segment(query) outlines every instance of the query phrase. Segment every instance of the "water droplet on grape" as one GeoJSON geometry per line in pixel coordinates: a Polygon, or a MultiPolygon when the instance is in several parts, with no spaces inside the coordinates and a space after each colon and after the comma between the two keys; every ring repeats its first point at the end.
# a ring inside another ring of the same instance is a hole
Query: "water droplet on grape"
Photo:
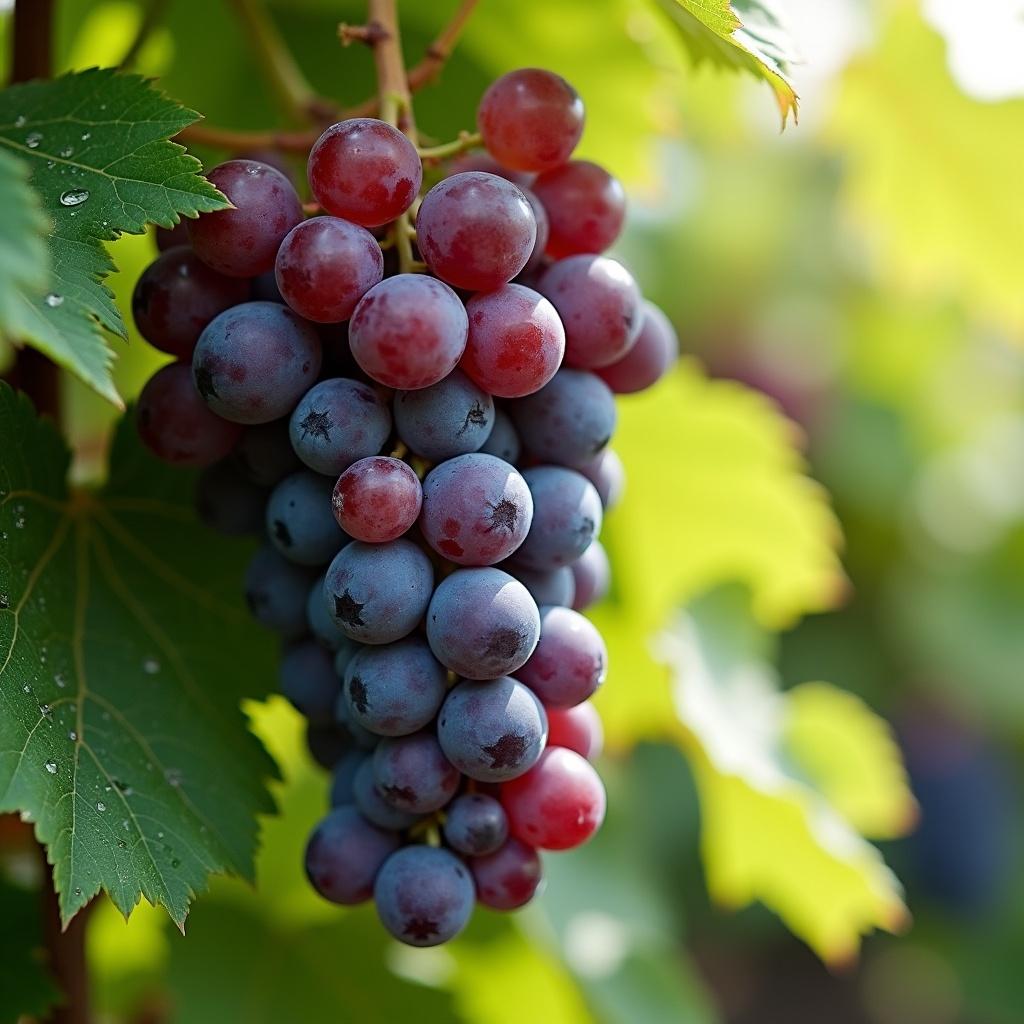
{"type": "Polygon", "coordinates": [[[63,296],[52,292],[45,296],[44,300],[46,305],[52,308],[56,308],[63,304],[64,300],[63,296]]]}
{"type": "Polygon", "coordinates": [[[37,149],[43,139],[42,133],[38,132],[31,132],[26,136],[25,143],[26,147],[32,149],[37,149]]]}
{"type": "Polygon", "coordinates": [[[51,761],[47,761],[44,766],[46,770],[49,774],[56,774],[58,770],[57,762],[51,761]]]}
{"type": "Polygon", "coordinates": [[[90,196],[90,192],[85,189],[68,190],[62,193],[59,198],[59,202],[66,207],[70,207],[77,206],[87,201],[90,196]]]}

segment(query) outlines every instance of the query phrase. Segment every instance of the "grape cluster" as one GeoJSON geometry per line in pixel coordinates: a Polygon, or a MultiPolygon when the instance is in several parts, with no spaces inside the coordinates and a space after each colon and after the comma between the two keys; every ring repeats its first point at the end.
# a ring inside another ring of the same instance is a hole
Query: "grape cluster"
{"type": "Polygon", "coordinates": [[[629,270],[602,253],[618,237],[624,217],[624,190],[601,166],[570,158],[583,130],[583,102],[563,79],[545,70],[523,69],[497,79],[481,99],[478,122],[486,153],[459,156],[420,200],[424,167],[414,143],[383,120],[353,119],[328,127],[310,152],[307,178],[322,214],[308,218],[287,175],[261,161],[231,159],[208,174],[234,207],[199,217],[142,275],[133,298],[136,323],[151,344],[176,357],[145,385],[137,407],[139,434],[158,457],[201,468],[197,504],[206,522],[227,534],[261,533],[266,541],[249,566],[244,588],[253,616],[282,637],[281,689],[307,720],[310,752],[332,775],[331,808],[307,842],[306,872],[317,892],[340,905],[374,899],[384,926],[400,941],[421,946],[443,943],[464,928],[475,902],[505,911],[527,904],[541,883],[540,850],[567,850],[588,840],[603,820],[606,794],[591,761],[602,747],[601,723],[589,699],[606,678],[607,653],[600,634],[580,612],[606,592],[610,568],[598,538],[604,512],[622,492],[623,465],[608,445],[617,420],[614,396],[653,385],[676,358],[677,340],[665,315],[644,300],[629,270]],[[398,231],[415,240],[414,266],[395,264],[398,231]]]}

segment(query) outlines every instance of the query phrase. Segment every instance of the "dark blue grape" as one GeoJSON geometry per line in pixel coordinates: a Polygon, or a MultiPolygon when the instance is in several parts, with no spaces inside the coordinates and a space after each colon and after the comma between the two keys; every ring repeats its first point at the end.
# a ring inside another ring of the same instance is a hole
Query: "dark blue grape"
{"type": "Polygon", "coordinates": [[[391,413],[370,385],[344,378],[333,378],[316,384],[302,397],[291,416],[289,430],[292,445],[299,458],[308,466],[319,473],[336,476],[356,461],[379,453],[391,433],[391,413]]]}
{"type": "MultiPolygon", "coordinates": [[[[351,645],[351,654],[358,648],[348,639],[330,615],[324,596],[323,586],[325,574],[322,574],[314,583],[309,592],[306,605],[306,616],[309,629],[317,641],[330,650],[337,651],[344,646],[351,645]]],[[[339,676],[343,674],[344,668],[339,673],[339,676]]]]}
{"type": "Polygon", "coordinates": [[[355,799],[354,782],[359,769],[369,755],[362,751],[356,750],[350,750],[334,763],[330,793],[330,803],[333,808],[354,803],[355,799]]]}
{"type": "Polygon", "coordinates": [[[513,565],[508,570],[511,574],[526,586],[538,606],[555,606],[572,607],[575,595],[575,580],[572,568],[568,565],[549,570],[532,570],[513,565]]]}
{"type": "Polygon", "coordinates": [[[334,719],[335,704],[340,690],[340,683],[333,669],[332,657],[326,650],[314,641],[304,640],[288,648],[281,659],[280,668],[280,683],[283,694],[297,709],[311,721],[320,724],[330,724],[334,719]]]}
{"type": "Polygon", "coordinates": [[[464,793],[453,800],[446,809],[443,832],[446,842],[458,852],[470,856],[481,856],[492,853],[502,846],[508,837],[508,822],[502,805],[493,797],[479,793],[464,793]]]}
{"type": "Polygon", "coordinates": [[[247,427],[243,432],[232,454],[242,473],[252,482],[265,487],[273,487],[285,477],[301,468],[301,464],[291,445],[287,421],[279,420],[274,422],[247,427]]]}
{"type": "Polygon", "coordinates": [[[427,637],[435,656],[449,669],[470,679],[492,679],[515,671],[529,658],[539,639],[540,620],[537,605],[524,586],[502,570],[489,567],[456,570],[438,586],[431,600],[427,616],[427,637]]]}
{"type": "Polygon", "coordinates": [[[510,404],[509,409],[522,443],[533,456],[545,462],[572,465],[591,459],[606,447],[615,429],[616,411],[614,396],[608,386],[595,374],[580,370],[563,368],[540,390],[510,404]]]}
{"type": "Polygon", "coordinates": [[[340,688],[340,680],[337,700],[334,709],[335,721],[346,730],[358,747],[364,750],[372,751],[380,740],[378,735],[369,731],[352,719],[348,704],[340,688]]]}
{"type": "MultiPolygon", "coordinates": [[[[357,653],[364,648],[364,645],[351,640],[342,633],[341,637],[336,647],[334,665],[335,671],[340,678],[344,678],[347,666],[357,653]]],[[[320,601],[327,607],[323,591],[323,582],[321,581],[320,601]]],[[[336,624],[332,617],[331,622],[336,624]]]]}
{"type": "Polygon", "coordinates": [[[433,656],[427,643],[418,637],[409,637],[391,644],[362,648],[348,664],[344,676],[343,690],[349,709],[349,717],[374,733],[384,736],[403,736],[417,731],[433,720],[445,697],[447,677],[445,670],[433,656]]]}
{"type": "Polygon", "coordinates": [[[266,546],[257,552],[249,564],[245,579],[245,598],[251,613],[256,620],[281,634],[287,640],[303,635],[306,629],[305,607],[307,594],[315,576],[314,572],[289,562],[272,547],[266,546]]]}
{"type": "Polygon", "coordinates": [[[379,916],[386,929],[397,939],[409,945],[422,947],[438,945],[451,939],[465,927],[472,913],[475,894],[474,885],[467,867],[449,851],[429,846],[415,845],[398,850],[387,859],[378,873],[373,893],[379,916]]]}
{"type": "Polygon", "coordinates": [[[335,557],[326,574],[325,593],[332,616],[349,638],[363,643],[382,644],[398,640],[410,633],[421,620],[430,601],[433,584],[433,570],[428,558],[416,545],[404,538],[383,544],[350,543],[335,557]]]}
{"type": "Polygon", "coordinates": [[[395,428],[400,438],[414,453],[432,461],[438,462],[478,450],[486,441],[493,427],[495,410],[492,397],[478,387],[461,371],[456,370],[439,383],[418,390],[397,392],[394,402],[395,428]]]}
{"type": "Polygon", "coordinates": [[[221,533],[232,536],[261,533],[263,526],[267,491],[244,477],[231,459],[220,462],[202,472],[196,484],[196,506],[200,517],[207,526],[221,533]]]}
{"type": "Polygon", "coordinates": [[[547,719],[542,705],[529,688],[516,680],[506,676],[495,680],[462,682],[450,692],[440,712],[437,729],[440,745],[449,761],[470,778],[484,782],[504,782],[523,774],[537,761],[545,746],[547,731],[547,719]]]}
{"type": "Polygon", "coordinates": [[[513,465],[518,462],[521,452],[521,442],[511,419],[503,409],[499,408],[495,410],[493,427],[489,436],[479,450],[482,453],[493,455],[513,465]]]}
{"type": "Polygon", "coordinates": [[[550,570],[571,564],[583,554],[600,532],[603,515],[601,500],[594,486],[578,472],[559,466],[537,466],[523,472],[534,500],[534,519],[526,539],[515,553],[515,564],[534,570],[550,570]]]}
{"type": "Polygon", "coordinates": [[[339,527],[331,509],[332,482],[329,478],[307,471],[301,471],[283,479],[272,491],[266,507],[266,528],[269,539],[283,556],[300,565],[319,566],[326,565],[349,539],[339,527]]]}
{"type": "Polygon", "coordinates": [[[401,830],[409,828],[420,819],[420,815],[400,809],[385,800],[376,786],[373,761],[372,757],[368,757],[357,769],[353,781],[353,791],[355,803],[361,813],[370,821],[380,827],[401,830]]]}
{"type": "Polygon", "coordinates": [[[305,851],[306,873],[314,889],[323,897],[335,903],[346,905],[356,904],[368,900],[373,891],[374,883],[384,862],[399,846],[399,836],[375,826],[364,819],[353,806],[342,806],[333,810],[319,822],[311,835],[305,851]]]}
{"type": "Polygon", "coordinates": [[[412,735],[383,739],[373,753],[373,772],[377,790],[387,803],[402,810],[418,814],[425,814],[439,809],[449,802],[457,790],[460,780],[459,772],[445,757],[433,732],[423,731],[412,735]]]}
{"type": "Polygon", "coordinates": [[[315,329],[283,305],[266,302],[247,302],[234,307],[216,316],[202,332],[193,354],[192,367],[196,388],[211,410],[224,419],[243,424],[258,424],[270,422],[288,414],[316,379],[322,359],[320,342],[315,329]]]}

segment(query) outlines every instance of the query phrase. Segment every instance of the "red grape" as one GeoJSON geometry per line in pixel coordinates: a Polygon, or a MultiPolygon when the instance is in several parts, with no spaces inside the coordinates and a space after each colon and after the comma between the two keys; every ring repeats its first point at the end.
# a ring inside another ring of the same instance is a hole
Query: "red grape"
{"type": "Polygon", "coordinates": [[[560,747],[548,747],[534,766],[523,775],[503,784],[501,800],[508,816],[512,835],[528,845],[550,850],[564,850],[579,846],[591,837],[603,821],[606,804],[605,791],[599,776],[589,762],[574,751],[560,747]]]}
{"type": "Polygon", "coordinates": [[[603,683],[606,677],[608,656],[601,634],[591,622],[576,611],[560,606],[548,606],[541,609],[541,637],[531,657],[516,673],[517,678],[531,688],[547,707],[568,707],[577,705],[591,696],[603,683]]]}
{"type": "Polygon", "coordinates": [[[498,910],[514,910],[530,902],[542,881],[542,866],[536,850],[515,838],[511,838],[495,852],[488,855],[473,858],[468,862],[475,881],[478,901],[483,905],[498,910]]]}
{"type": "Polygon", "coordinates": [[[414,145],[397,129],[383,121],[371,118],[356,118],[337,123],[327,128],[314,145],[309,155],[308,176],[313,195],[327,212],[366,227],[375,227],[396,219],[412,205],[422,184],[422,165],[414,145]]]}
{"type": "Polygon", "coordinates": [[[548,214],[550,232],[546,248],[547,254],[556,259],[582,253],[601,253],[614,243],[623,228],[626,201],[624,191],[619,181],[597,164],[583,160],[571,162],[538,176],[532,187],[548,214]]]}
{"type": "Polygon", "coordinates": [[[332,503],[336,519],[344,531],[357,540],[372,543],[381,543],[393,540],[407,532],[419,516],[422,500],[422,489],[419,479],[406,463],[390,457],[374,456],[357,461],[342,473],[334,488],[332,503]]]}
{"type": "Polygon", "coordinates": [[[235,208],[204,214],[188,224],[191,245],[200,259],[221,273],[237,277],[252,277],[273,269],[277,249],[285,235],[303,219],[301,203],[293,186],[281,172],[264,164],[247,160],[231,160],[214,168],[206,177],[233,203],[235,208]]]}
{"type": "Polygon", "coordinates": [[[603,728],[600,716],[592,703],[586,701],[571,708],[547,708],[549,728],[548,747],[562,747],[572,750],[591,761],[599,755],[603,746],[603,728]]]}
{"type": "Polygon", "coordinates": [[[658,381],[678,358],[678,338],[672,323],[661,309],[649,301],[644,301],[640,332],[635,343],[624,356],[615,362],[596,371],[617,394],[633,393],[644,390],[658,381]]]}
{"type": "Polygon", "coordinates": [[[591,481],[600,496],[602,504],[606,510],[618,503],[625,488],[626,473],[621,459],[615,451],[607,447],[599,453],[582,463],[576,463],[572,466],[591,481]]]}
{"type": "Polygon", "coordinates": [[[519,188],[503,178],[483,172],[464,172],[442,180],[425,195],[417,217],[417,239],[421,254],[435,275],[455,287],[471,290],[490,290],[505,284],[522,271],[534,250],[537,227],[529,202],[519,188]]]}
{"type": "Polygon", "coordinates": [[[466,304],[469,321],[469,338],[460,368],[481,388],[495,396],[505,398],[521,397],[538,391],[553,377],[561,362],[565,348],[565,332],[554,306],[539,293],[518,284],[508,284],[493,291],[476,295],[466,304]]]}
{"type": "Polygon", "coordinates": [[[158,251],[163,252],[175,247],[190,244],[187,219],[183,218],[171,228],[157,226],[155,230],[155,243],[158,251]]]}
{"type": "Polygon", "coordinates": [[[470,171],[480,171],[495,174],[508,180],[525,190],[534,182],[535,174],[514,170],[504,167],[486,153],[463,153],[453,159],[448,166],[448,176],[458,173],[470,171]]]}
{"type": "Polygon", "coordinates": [[[581,137],[584,123],[584,105],[571,85],[558,75],[542,69],[524,68],[503,75],[489,86],[480,102],[477,119],[486,149],[503,165],[516,170],[539,171],[559,166],[568,159],[581,137]]]}
{"type": "Polygon", "coordinates": [[[604,599],[610,586],[611,568],[607,554],[602,544],[596,539],[570,567],[574,575],[575,589],[572,605],[574,610],[581,611],[604,599]]]}
{"type": "Polygon", "coordinates": [[[522,187],[523,193],[530,205],[537,225],[536,238],[533,250],[520,276],[532,274],[546,265],[546,254],[550,233],[550,221],[547,211],[540,199],[530,188],[522,187]]]}

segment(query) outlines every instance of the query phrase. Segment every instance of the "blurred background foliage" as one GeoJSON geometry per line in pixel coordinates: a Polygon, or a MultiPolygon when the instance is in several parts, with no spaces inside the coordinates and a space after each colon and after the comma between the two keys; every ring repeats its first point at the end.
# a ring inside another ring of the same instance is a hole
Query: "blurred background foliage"
{"type": "MultiPolygon", "coordinates": [[[[801,99],[801,123],[783,132],[769,86],[695,60],[662,0],[483,0],[439,83],[415,100],[422,133],[442,142],[473,123],[476,100],[492,77],[519,65],[549,66],[576,84],[589,108],[581,154],[605,163],[630,189],[633,213],[619,253],[678,327],[685,355],[679,370],[650,394],[623,399],[617,447],[629,470],[628,494],[605,528],[616,583],[595,617],[608,639],[613,668],[600,700],[608,734],[609,821],[582,851],[547,858],[548,889],[537,905],[514,918],[478,912],[468,933],[443,950],[403,950],[385,941],[367,909],[345,913],[316,899],[301,876],[301,847],[324,802],[325,779],[308,762],[297,716],[280,699],[246,709],[283,771],[279,817],[267,821],[256,889],[221,879],[196,903],[183,940],[162,914],[143,904],[126,924],[107,901],[93,910],[88,948],[105,1021],[508,1021],[723,1024],[1016,1024],[1024,1004],[1024,879],[1021,872],[1021,741],[1024,736],[1024,212],[1024,79],[1020,4],[1006,0],[777,0],[804,61],[791,68],[801,99]],[[860,935],[911,926],[902,937],[860,935]]],[[[171,0],[138,56],[137,67],[216,125],[256,129],[281,123],[271,95],[228,7],[215,1],[171,0]]],[[[348,103],[363,99],[373,82],[369,53],[337,46],[335,24],[362,18],[356,0],[274,0],[273,16],[317,88],[348,103]]],[[[125,0],[62,0],[57,41],[62,69],[118,63],[149,5],[125,0]]],[[[66,423],[87,471],[103,452],[114,411],[74,381],[64,380],[66,423]]],[[[11,827],[1,892],[5,938],[26,915],[23,894],[37,867],[11,827]]],[[[402,2],[407,59],[416,61],[455,4],[402,2]]],[[[122,311],[154,245],[149,237],[125,237],[111,248],[121,272],[111,280],[122,311]]],[[[161,357],[134,335],[117,362],[118,389],[132,397],[161,357]]],[[[18,973],[13,948],[0,969],[18,973]]]]}

